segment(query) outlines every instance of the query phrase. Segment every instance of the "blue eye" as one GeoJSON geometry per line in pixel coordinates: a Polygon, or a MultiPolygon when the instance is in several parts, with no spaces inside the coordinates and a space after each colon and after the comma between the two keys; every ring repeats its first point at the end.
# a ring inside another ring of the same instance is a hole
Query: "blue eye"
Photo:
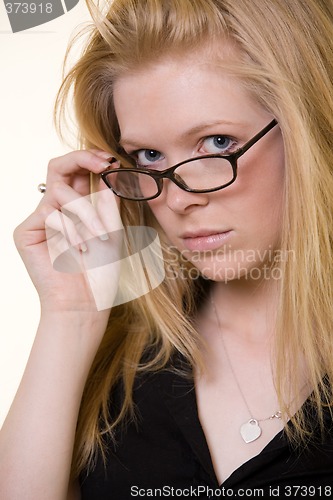
{"type": "Polygon", "coordinates": [[[138,164],[138,166],[141,166],[148,167],[161,160],[165,158],[163,156],[159,151],[155,150],[144,149],[142,150],[136,152],[136,153],[138,164]]]}
{"type": "Polygon", "coordinates": [[[229,151],[236,142],[230,138],[226,136],[220,135],[215,135],[206,138],[203,142],[203,147],[205,151],[209,154],[224,154],[229,152],[229,151]]]}

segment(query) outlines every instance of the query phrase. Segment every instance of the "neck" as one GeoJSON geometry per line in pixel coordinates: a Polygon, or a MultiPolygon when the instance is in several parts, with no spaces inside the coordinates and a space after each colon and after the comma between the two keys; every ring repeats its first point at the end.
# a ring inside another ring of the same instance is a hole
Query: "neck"
{"type": "Polygon", "coordinates": [[[230,334],[235,337],[248,343],[262,343],[271,339],[274,332],[279,289],[278,282],[274,280],[251,281],[244,278],[225,283],[221,282],[215,283],[211,293],[220,318],[221,326],[226,336],[230,334]]]}

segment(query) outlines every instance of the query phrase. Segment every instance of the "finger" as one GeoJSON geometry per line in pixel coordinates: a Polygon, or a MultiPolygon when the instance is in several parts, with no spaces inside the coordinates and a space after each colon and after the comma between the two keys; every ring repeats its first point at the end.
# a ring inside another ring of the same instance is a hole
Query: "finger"
{"type": "Polygon", "coordinates": [[[45,228],[45,221],[48,216],[54,211],[54,207],[45,203],[43,206],[39,207],[28,217],[19,225],[15,228],[13,236],[16,246],[19,251],[27,247],[42,243],[46,241],[45,228]]]}
{"type": "Polygon", "coordinates": [[[113,158],[114,157],[112,153],[110,152],[105,151],[97,149],[92,148],[87,151],[89,151],[106,160],[109,160],[113,158]]]}
{"type": "Polygon", "coordinates": [[[90,172],[98,174],[110,166],[110,162],[93,152],[86,150],[81,150],[79,151],[74,151],[62,156],[50,160],[48,168],[47,181],[48,186],[52,183],[58,180],[63,180],[63,178],[71,178],[74,174],[85,175],[89,175],[90,172]]]}
{"type": "Polygon", "coordinates": [[[46,232],[48,248],[51,261],[55,269],[62,272],[76,273],[85,270],[98,268],[119,261],[122,238],[122,231],[114,231],[115,227],[112,228],[111,237],[105,234],[97,238],[92,235],[81,220],[77,225],[72,220],[73,213],[67,216],[61,211],[53,211],[46,220],[46,232]],[[80,256],[81,253],[85,254],[80,256]]]}
{"type": "Polygon", "coordinates": [[[114,195],[114,193],[108,188],[100,178],[97,184],[97,191],[91,194],[92,202],[101,221],[109,234],[113,232],[118,231],[123,229],[123,225],[120,214],[120,198],[114,195]]]}
{"type": "MultiPolygon", "coordinates": [[[[107,239],[106,235],[108,231],[106,227],[104,226],[100,216],[91,202],[91,195],[83,196],[79,195],[75,190],[63,182],[58,181],[52,185],[48,194],[48,198],[53,200],[53,204],[57,212],[59,210],[71,218],[73,223],[76,222],[81,221],[85,227],[89,230],[89,237],[93,236],[97,236],[103,239],[107,239]],[[77,217],[73,219],[73,214],[77,217]]],[[[53,218],[49,222],[50,215],[45,221],[48,226],[53,227],[53,218]]]]}
{"type": "Polygon", "coordinates": [[[47,218],[45,222],[46,238],[50,248],[51,241],[57,240],[58,243],[60,233],[67,243],[66,249],[69,247],[74,247],[83,252],[87,251],[87,247],[85,240],[90,238],[92,236],[85,234],[83,237],[79,229],[79,225],[74,222],[71,218],[60,211],[54,210],[47,218]]]}

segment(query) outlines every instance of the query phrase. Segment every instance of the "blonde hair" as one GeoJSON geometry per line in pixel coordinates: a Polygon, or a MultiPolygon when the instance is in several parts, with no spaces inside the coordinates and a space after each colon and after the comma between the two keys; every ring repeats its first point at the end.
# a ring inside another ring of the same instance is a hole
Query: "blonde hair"
{"type": "MultiPolygon", "coordinates": [[[[286,164],[282,251],[293,252],[294,258],[279,262],[283,273],[276,331],[276,386],[282,411],[288,412],[286,386],[288,381],[291,393],[300,387],[300,368],[299,353],[304,354],[309,381],[314,390],[313,402],[318,412],[318,420],[323,431],[323,405],[331,405],[331,384],[333,373],[332,305],[333,256],[332,252],[333,230],[333,97],[332,92],[333,70],[333,0],[179,0],[112,0],[103,14],[88,0],[94,23],[89,41],[81,57],[65,78],[58,95],[57,108],[63,111],[72,90],[81,143],[84,147],[95,147],[118,153],[119,131],[112,100],[113,82],[124,72],[133,71],[170,54],[194,50],[211,41],[216,46],[224,39],[232,40],[238,46],[239,60],[234,64],[233,71],[257,100],[277,118],[284,139],[286,164]]],[[[77,475],[84,467],[91,465],[97,448],[104,454],[103,434],[112,432],[115,426],[133,411],[132,394],[133,382],[138,370],[164,368],[174,351],[180,351],[192,364],[200,361],[198,337],[191,323],[202,281],[183,277],[178,279],[181,264],[173,260],[173,267],[168,266],[165,282],[149,294],[113,310],[107,330],[88,377],[80,411],[73,463],[73,474],[77,475]],[[111,390],[121,380],[125,392],[123,406],[115,420],[110,421],[108,403],[111,390]],[[150,346],[152,353],[147,364],[141,364],[142,357],[150,346]]],[[[122,203],[123,225],[157,225],[151,214],[143,204],[122,203]]],[[[295,431],[287,430],[296,442],[303,442],[312,434],[302,411],[290,416],[295,431]]],[[[211,51],[212,63],[220,64],[217,52],[211,51]]],[[[168,260],[168,250],[165,244],[165,259],[168,260]]]]}

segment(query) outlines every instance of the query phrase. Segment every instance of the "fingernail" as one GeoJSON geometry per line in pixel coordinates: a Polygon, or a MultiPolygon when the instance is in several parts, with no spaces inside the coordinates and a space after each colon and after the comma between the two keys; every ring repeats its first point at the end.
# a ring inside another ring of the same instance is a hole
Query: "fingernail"
{"type": "Polygon", "coordinates": [[[105,241],[109,239],[106,229],[102,224],[102,223],[99,218],[95,218],[92,222],[92,226],[94,229],[95,234],[101,241],[105,241]]]}
{"type": "Polygon", "coordinates": [[[108,152],[102,152],[98,154],[100,155],[99,156],[103,158],[107,159],[107,160],[112,158],[112,154],[108,152]]]}
{"type": "Polygon", "coordinates": [[[87,253],[88,248],[86,244],[83,242],[79,245],[81,252],[85,253],[86,251],[87,253]]]}
{"type": "Polygon", "coordinates": [[[107,161],[102,162],[100,163],[100,167],[104,169],[109,168],[111,165],[111,163],[107,161]]]}
{"type": "Polygon", "coordinates": [[[105,241],[109,240],[109,237],[107,233],[101,235],[99,235],[99,238],[101,241],[105,241]]]}

